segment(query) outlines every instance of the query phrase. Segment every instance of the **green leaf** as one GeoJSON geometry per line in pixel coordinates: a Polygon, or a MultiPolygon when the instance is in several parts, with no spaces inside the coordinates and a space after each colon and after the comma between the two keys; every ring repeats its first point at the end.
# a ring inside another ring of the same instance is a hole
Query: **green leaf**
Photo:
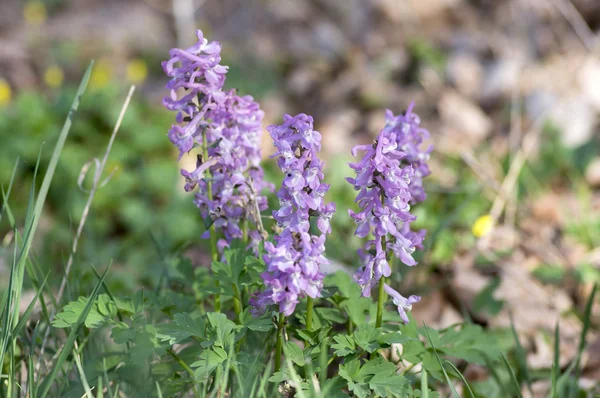
{"type": "Polygon", "coordinates": [[[486,311],[492,316],[494,316],[500,312],[504,306],[504,302],[500,300],[496,300],[493,295],[496,290],[500,285],[501,279],[499,277],[492,279],[492,280],[475,298],[473,303],[473,307],[474,311],[479,312],[486,311]]]}
{"type": "Polygon", "coordinates": [[[348,389],[352,392],[358,397],[365,398],[369,396],[371,392],[367,384],[364,380],[363,376],[359,374],[360,368],[360,362],[357,360],[353,360],[349,362],[340,366],[339,371],[339,376],[346,380],[348,384],[348,389]]]}
{"type": "Polygon", "coordinates": [[[211,332],[215,339],[214,344],[223,348],[224,348],[229,344],[233,343],[234,336],[234,332],[239,328],[235,323],[228,319],[226,315],[221,313],[207,313],[208,321],[211,327],[211,332]]]}
{"type": "Polygon", "coordinates": [[[299,346],[292,342],[289,341],[284,344],[284,350],[285,356],[291,360],[299,366],[304,366],[305,362],[304,354],[302,350],[299,346]]]}
{"type": "Polygon", "coordinates": [[[410,384],[408,379],[401,375],[380,373],[374,375],[369,382],[369,386],[374,393],[382,397],[404,397],[410,390],[410,384]]]}
{"type": "Polygon", "coordinates": [[[411,338],[399,332],[394,332],[390,333],[387,333],[383,335],[379,338],[379,342],[385,344],[389,345],[394,344],[404,344],[412,340],[411,338]]]}
{"type": "Polygon", "coordinates": [[[319,307],[315,308],[315,312],[322,318],[332,323],[336,323],[341,324],[345,323],[347,321],[346,319],[340,310],[336,308],[319,307]]]}
{"type": "Polygon", "coordinates": [[[225,350],[219,347],[214,346],[210,349],[204,350],[200,355],[200,360],[195,362],[191,364],[192,367],[197,368],[194,372],[194,375],[197,380],[206,380],[218,366],[222,364],[227,358],[227,354],[225,350]]]}
{"type": "Polygon", "coordinates": [[[239,240],[234,240],[230,245],[231,249],[226,250],[224,254],[228,265],[231,270],[231,282],[234,283],[239,284],[240,278],[245,268],[245,261],[246,257],[243,243],[239,240]]]}
{"type": "Polygon", "coordinates": [[[369,298],[362,297],[360,288],[346,272],[339,271],[326,277],[327,286],[337,287],[338,293],[343,297],[340,305],[346,312],[352,322],[356,325],[362,325],[366,323],[366,315],[368,312],[372,302],[369,298]]]}
{"type": "Polygon", "coordinates": [[[134,338],[136,333],[134,329],[130,328],[127,324],[123,322],[119,322],[112,328],[111,333],[111,337],[116,344],[124,345],[130,342],[134,338]]]}
{"type": "Polygon", "coordinates": [[[162,341],[168,341],[169,346],[178,343],[179,343],[191,337],[195,337],[199,339],[205,339],[205,324],[202,318],[200,317],[193,318],[190,313],[183,313],[181,314],[177,314],[173,317],[173,321],[170,323],[156,325],[157,334],[157,338],[162,341]]]}
{"type": "Polygon", "coordinates": [[[356,346],[354,338],[352,336],[342,335],[337,335],[333,337],[335,343],[331,345],[335,352],[335,356],[346,356],[352,354],[356,352],[356,346]]]}
{"type": "Polygon", "coordinates": [[[269,315],[266,314],[259,318],[253,316],[248,308],[246,308],[243,313],[241,319],[242,325],[249,329],[253,331],[262,332],[267,332],[273,328],[273,322],[269,315]]]}
{"type": "MultiPolygon", "coordinates": [[[[102,325],[116,315],[117,308],[106,294],[98,295],[98,299],[93,304],[85,320],[85,326],[89,328],[96,328],[102,325]]],[[[76,324],[79,317],[83,312],[88,302],[88,298],[84,297],[80,297],[77,301],[70,302],[58,313],[57,313],[53,322],[53,326],[57,328],[62,328],[71,327],[76,324]]]]}
{"type": "MultiPolygon", "coordinates": [[[[79,328],[82,326],[98,295],[102,285],[110,267],[109,265],[99,281],[95,286],[89,299],[86,306],[81,313],[78,320],[69,334],[58,357],[56,362],[48,369],[51,369],[49,373],[39,387],[39,397],[44,398],[48,393],[59,372],[69,355],[71,355],[74,343],[79,333],[79,328]]],[[[88,71],[88,73],[91,69],[91,65],[88,71]]]]}
{"type": "Polygon", "coordinates": [[[372,325],[366,324],[360,326],[354,333],[354,337],[356,344],[368,352],[371,353],[377,350],[380,346],[379,340],[381,336],[381,329],[372,327],[372,325]]]}

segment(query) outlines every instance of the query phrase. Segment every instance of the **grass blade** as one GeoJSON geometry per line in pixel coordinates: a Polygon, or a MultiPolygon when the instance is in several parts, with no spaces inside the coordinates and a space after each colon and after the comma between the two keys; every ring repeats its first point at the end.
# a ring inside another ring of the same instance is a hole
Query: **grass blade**
{"type": "Polygon", "coordinates": [[[44,287],[47,281],[48,276],[47,275],[40,287],[37,291],[36,295],[28,306],[26,310],[20,318],[18,323],[12,331],[12,336],[15,340],[20,334],[27,322],[30,317],[35,305],[43,291],[43,287],[44,287]]]}
{"type": "Polygon", "coordinates": [[[531,383],[531,379],[529,373],[527,364],[526,353],[523,347],[520,342],[514,323],[513,318],[511,313],[510,315],[511,329],[513,337],[515,342],[516,348],[516,358],[519,374],[523,376],[527,384],[529,391],[533,397],[533,394],[531,383]]]}
{"type": "Polygon", "coordinates": [[[460,398],[460,397],[455,387],[451,381],[447,373],[439,356],[430,336],[429,330],[427,325],[423,322],[424,325],[427,338],[433,350],[435,356],[440,366],[445,377],[447,383],[451,390],[452,394],[455,398],[460,398]]]}
{"type": "Polygon", "coordinates": [[[80,328],[84,323],[99,293],[110,267],[110,263],[100,280],[96,285],[76,323],[65,342],[56,362],[51,368],[51,371],[42,383],[39,389],[40,392],[38,396],[40,398],[46,397],[59,371],[72,350],[80,328]]]}
{"type": "Polygon", "coordinates": [[[518,398],[522,398],[521,389],[520,385],[513,370],[504,354],[502,352],[502,358],[505,365],[509,373],[511,380],[514,385],[516,389],[516,393],[518,398]]]}
{"type": "Polygon", "coordinates": [[[10,180],[6,193],[4,193],[4,187],[2,187],[3,199],[3,205],[1,209],[0,207],[0,223],[1,223],[5,209],[6,206],[8,202],[8,199],[10,195],[16,174],[16,172],[18,168],[19,158],[17,157],[10,180]]]}
{"type": "MultiPolygon", "coordinates": [[[[73,117],[79,106],[80,100],[87,86],[93,65],[92,60],[86,71],[78,89],[70,110],[54,148],[53,152],[35,203],[32,211],[28,211],[25,228],[28,231],[24,238],[17,266],[17,281],[19,285],[17,291],[21,290],[24,273],[25,265],[29,256],[29,252],[33,241],[45,202],[64,144],[69,133],[73,117]]],[[[15,308],[19,309],[20,301],[20,294],[16,297],[15,304],[15,308]]],[[[35,189],[32,189],[32,193],[31,198],[34,198],[35,189]]],[[[31,279],[37,279],[34,274],[31,279]]],[[[15,319],[18,321],[18,312],[15,319]]],[[[36,172],[38,166],[36,164],[36,172]]],[[[30,205],[34,203],[30,201],[30,205]]]]}
{"type": "Polygon", "coordinates": [[[552,387],[551,394],[552,398],[559,398],[558,383],[558,379],[560,375],[560,336],[559,323],[557,322],[555,327],[554,336],[554,359],[552,368],[551,379],[552,387]]]}
{"type": "Polygon", "coordinates": [[[590,326],[591,318],[591,312],[595,295],[599,284],[595,284],[586,305],[583,322],[583,328],[580,337],[580,342],[578,347],[578,351],[575,359],[571,363],[564,373],[559,377],[557,384],[557,390],[562,391],[573,370],[578,369],[580,364],[581,356],[585,348],[587,334],[590,326]]]}
{"type": "Polygon", "coordinates": [[[158,398],[162,398],[163,396],[158,381],[155,381],[155,384],[157,392],[157,396],[158,398]]]}
{"type": "Polygon", "coordinates": [[[455,365],[455,364],[448,360],[446,360],[445,363],[452,367],[455,372],[456,372],[463,382],[469,393],[470,397],[475,398],[475,396],[469,384],[464,376],[455,365]]]}
{"type": "MultiPolygon", "coordinates": [[[[2,334],[0,337],[0,365],[4,363],[4,358],[9,344],[13,321],[15,318],[15,308],[13,303],[15,300],[16,289],[15,285],[17,284],[17,249],[18,245],[16,233],[15,231],[15,241],[13,258],[7,291],[3,300],[3,307],[1,311],[3,322],[2,334]]],[[[18,308],[16,310],[18,313],[18,308]]]]}

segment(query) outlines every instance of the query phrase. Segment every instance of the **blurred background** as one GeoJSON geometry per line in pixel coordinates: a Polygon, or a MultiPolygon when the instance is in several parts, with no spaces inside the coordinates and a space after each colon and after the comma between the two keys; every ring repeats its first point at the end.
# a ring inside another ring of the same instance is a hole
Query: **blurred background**
{"type": "MultiPolygon", "coordinates": [[[[196,27],[223,44],[223,63],[230,66],[226,86],[254,96],[266,112],[265,125],[280,121],[284,113],[312,114],[322,135],[327,181],[333,185],[330,199],[339,204],[327,253],[343,269],[356,268],[354,225],[347,214],[356,194],[343,179],[352,173],[347,166],[351,146],[371,141],[383,126],[385,108],[399,114],[412,102],[435,143],[427,185],[428,200],[414,209],[428,235],[416,268],[395,273],[405,294],[422,294],[423,300],[414,309],[415,318],[438,328],[469,319],[488,327],[507,328],[512,317],[526,349],[532,369],[550,368],[552,361],[551,335],[556,322],[561,319],[562,359],[566,364],[575,354],[583,307],[594,283],[600,281],[600,55],[597,34],[600,24],[600,2],[596,0],[249,0],[44,0],[0,0],[0,184],[6,189],[19,157],[11,197],[16,218],[23,218],[38,154],[45,166],[79,81],[91,58],[96,62],[90,83],[66,144],[48,200],[35,253],[39,263],[60,278],[87,196],[76,184],[82,166],[93,157],[101,157],[130,84],[138,86],[109,159],[108,171],[115,171],[109,184],[97,193],[72,272],[76,284],[94,281],[86,265],[116,262],[111,269],[113,290],[126,292],[154,284],[162,271],[161,253],[182,253],[198,266],[208,263],[200,236],[204,228],[191,196],[183,191],[179,170],[190,158],[177,165],[177,153],[165,135],[175,117],[160,106],[167,80],[160,66],[171,48],[193,45],[196,27]]],[[[583,377],[584,382],[595,383],[600,379],[600,305],[596,301],[583,377]]],[[[0,224],[0,285],[5,285],[12,232],[6,223],[0,224]]],[[[279,177],[267,163],[269,179],[279,185],[279,177]]],[[[269,155],[271,142],[264,131],[264,155],[269,155]]],[[[536,389],[549,388],[540,381],[536,389]]]]}

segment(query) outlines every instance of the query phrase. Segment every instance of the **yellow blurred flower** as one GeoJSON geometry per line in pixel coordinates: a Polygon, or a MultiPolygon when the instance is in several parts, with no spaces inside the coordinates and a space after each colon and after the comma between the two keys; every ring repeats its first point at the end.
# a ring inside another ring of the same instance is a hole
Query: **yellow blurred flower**
{"type": "Polygon", "coordinates": [[[0,106],[4,106],[8,104],[10,101],[12,97],[12,90],[9,84],[5,80],[0,78],[0,106]]]}
{"type": "Polygon", "coordinates": [[[484,236],[488,234],[491,230],[493,222],[492,218],[489,214],[485,215],[479,217],[475,222],[472,227],[472,232],[475,237],[479,238],[484,236]]]}
{"type": "Polygon", "coordinates": [[[109,61],[105,59],[101,59],[94,67],[91,75],[89,84],[92,89],[100,89],[106,86],[111,80],[113,71],[112,66],[109,61]]]}
{"type": "Polygon", "coordinates": [[[130,82],[135,83],[139,83],[143,82],[146,78],[148,74],[148,69],[146,64],[143,60],[139,59],[134,59],[127,64],[126,69],[127,78],[130,82]]]}
{"type": "Polygon", "coordinates": [[[46,7],[44,3],[40,1],[32,1],[26,3],[23,10],[23,16],[26,23],[30,25],[40,25],[46,21],[47,15],[46,11],[46,7]]]}
{"type": "Polygon", "coordinates": [[[45,70],[44,77],[44,81],[48,87],[57,88],[61,86],[64,80],[64,74],[61,68],[56,65],[54,65],[45,70]]]}

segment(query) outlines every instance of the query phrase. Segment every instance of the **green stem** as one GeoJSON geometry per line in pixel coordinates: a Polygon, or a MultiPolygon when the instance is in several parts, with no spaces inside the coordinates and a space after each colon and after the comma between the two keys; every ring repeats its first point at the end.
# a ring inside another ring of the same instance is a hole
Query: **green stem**
{"type": "Polygon", "coordinates": [[[234,308],[235,313],[239,322],[241,323],[241,315],[243,311],[242,297],[241,296],[240,292],[236,283],[232,283],[232,287],[234,292],[233,302],[234,308]]]}
{"type": "MultiPolygon", "coordinates": [[[[218,260],[217,240],[215,227],[213,222],[210,227],[210,237],[211,257],[213,262],[218,260]]],[[[212,175],[210,168],[206,170],[207,182],[207,195],[210,202],[213,198],[212,189],[212,175]]],[[[203,160],[204,162],[208,161],[208,144],[206,132],[203,136],[203,160]]],[[[221,301],[220,294],[217,293],[215,297],[215,311],[220,313],[221,307],[221,301]]],[[[220,281],[216,280],[216,286],[219,287],[219,282],[220,281]]]]}
{"type": "Polygon", "coordinates": [[[283,329],[285,322],[285,316],[280,312],[277,327],[277,338],[276,345],[275,362],[275,366],[274,371],[276,372],[280,370],[281,364],[282,355],[283,347],[283,329]]]}
{"type": "Polygon", "coordinates": [[[170,347],[168,350],[167,348],[167,353],[181,366],[188,372],[191,377],[191,386],[194,393],[194,397],[198,397],[200,396],[196,388],[194,380],[195,380],[194,372],[170,347]]]}
{"type": "Polygon", "coordinates": [[[242,224],[242,226],[243,241],[246,245],[248,242],[248,222],[245,218],[242,224]]]}
{"type": "Polygon", "coordinates": [[[306,324],[306,330],[309,331],[312,329],[313,307],[314,303],[313,298],[309,297],[307,299],[307,303],[306,324]]]}
{"type": "Polygon", "coordinates": [[[376,318],[376,328],[378,328],[382,326],[382,320],[383,314],[384,304],[386,300],[384,287],[385,283],[385,277],[381,276],[379,283],[378,292],[377,313],[376,318]]]}
{"type": "MultiPolygon", "coordinates": [[[[376,320],[376,328],[382,327],[382,321],[384,306],[386,300],[386,296],[384,288],[385,284],[385,277],[382,275],[379,282],[378,293],[377,311],[376,320]]],[[[387,250],[387,246],[385,236],[382,236],[381,239],[382,250],[385,256],[386,261],[388,259],[387,250]]],[[[381,203],[384,204],[385,195],[382,188],[381,193],[381,203]]]]}

